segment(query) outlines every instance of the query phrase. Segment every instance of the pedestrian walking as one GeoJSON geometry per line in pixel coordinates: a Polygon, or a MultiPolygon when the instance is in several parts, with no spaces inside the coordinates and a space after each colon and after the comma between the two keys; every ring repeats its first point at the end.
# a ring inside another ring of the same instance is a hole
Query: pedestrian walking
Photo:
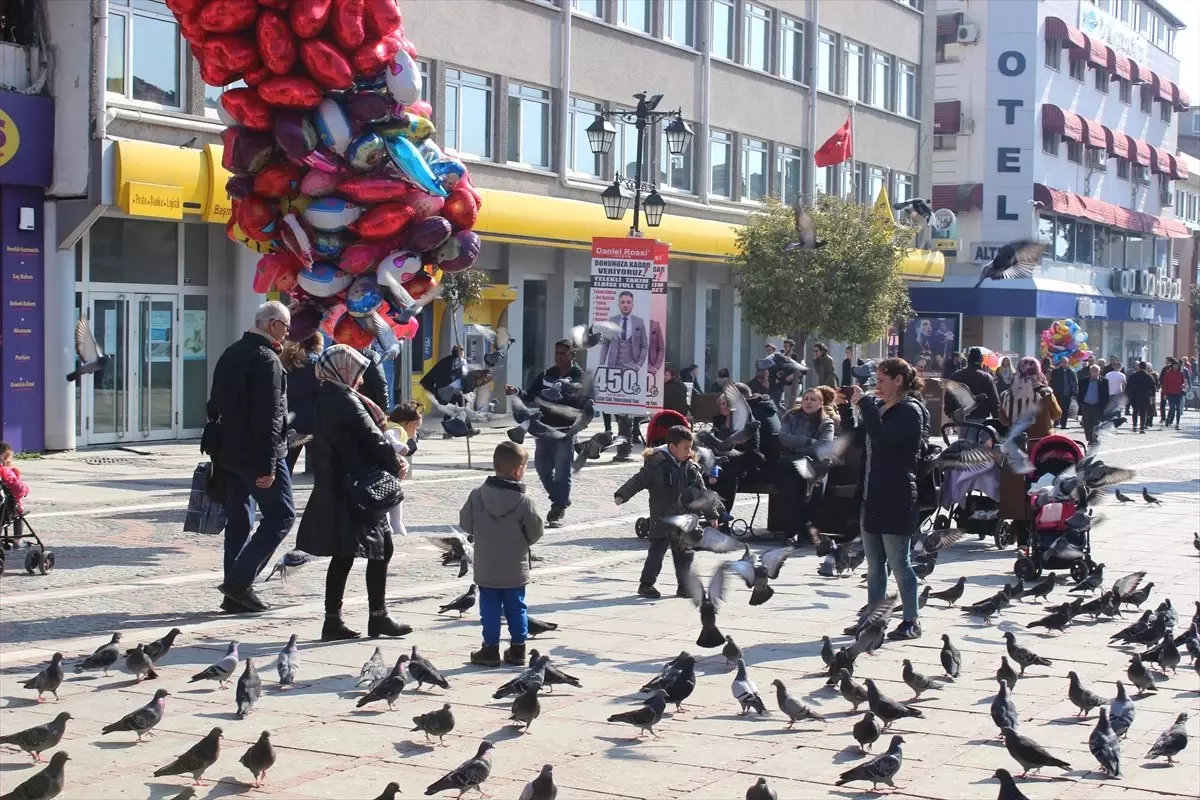
{"type": "MultiPolygon", "coordinates": [[[[965,386],[974,397],[975,405],[965,418],[967,422],[981,423],[997,414],[999,410],[999,397],[993,376],[983,367],[983,351],[975,346],[968,351],[967,366],[953,373],[951,379],[965,386]]],[[[983,434],[974,427],[960,431],[959,437],[970,441],[977,441],[983,434]]],[[[958,408],[952,393],[946,393],[945,400],[947,411],[952,413],[958,408]]]]}
{"type": "Polygon", "coordinates": [[[1108,404],[1109,396],[1109,382],[1102,376],[1101,367],[1097,364],[1093,364],[1089,369],[1088,375],[1079,381],[1077,397],[1081,422],[1088,444],[1096,444],[1095,428],[1108,404]]]}
{"type": "Polygon", "coordinates": [[[813,363],[812,368],[814,376],[814,385],[822,385],[836,389],[838,385],[837,371],[833,359],[829,354],[827,346],[823,343],[818,342],[813,345],[813,363]]]}
{"type": "MultiPolygon", "coordinates": [[[[1008,426],[1031,413],[1035,414],[1034,420],[1027,430],[1027,435],[1030,440],[1047,437],[1054,428],[1054,424],[1064,413],[1055,393],[1051,390],[1046,377],[1041,371],[1039,362],[1030,356],[1019,360],[1011,386],[1001,397],[1000,419],[1003,425],[1008,426]]],[[[1018,492],[1023,498],[1023,489],[1018,492]]],[[[1024,476],[1016,476],[1020,481],[1024,476]]]]}
{"type": "Polygon", "coordinates": [[[1174,424],[1175,429],[1179,430],[1182,414],[1183,400],[1187,390],[1188,384],[1180,362],[1169,356],[1166,361],[1166,365],[1160,375],[1160,380],[1162,387],[1162,392],[1166,402],[1166,407],[1163,419],[1164,428],[1169,427],[1174,424]]]}
{"type": "Polygon", "coordinates": [[[1006,356],[1001,359],[995,374],[995,382],[998,395],[1002,395],[1010,389],[1016,377],[1016,371],[1014,368],[1010,357],[1006,356]]]}
{"type": "Polygon", "coordinates": [[[1057,427],[1066,429],[1071,403],[1076,397],[1078,391],[1079,375],[1065,362],[1060,362],[1050,373],[1050,386],[1062,411],[1058,421],[1057,427]]]}
{"type": "Polygon", "coordinates": [[[1149,371],[1145,361],[1139,361],[1136,369],[1128,378],[1126,385],[1126,391],[1128,402],[1132,412],[1132,422],[1131,429],[1144,434],[1153,408],[1155,389],[1155,382],[1149,371]]]}
{"type": "Polygon", "coordinates": [[[251,588],[254,580],[270,561],[276,548],[287,537],[295,518],[290,470],[286,458],[287,379],[279,357],[281,342],[290,329],[290,312],[281,302],[268,301],[257,308],[253,327],[224,351],[215,366],[207,412],[211,432],[206,435],[206,450],[225,479],[225,508],[227,516],[224,544],[223,582],[218,588],[225,597],[221,609],[230,612],[263,612],[270,608],[251,588]],[[257,529],[250,535],[256,509],[263,514],[257,529]]]}
{"type": "MultiPolygon", "coordinates": [[[[315,331],[302,341],[283,341],[280,358],[287,376],[287,407],[292,416],[291,428],[297,436],[312,436],[316,428],[316,389],[315,364],[323,348],[324,337],[319,331],[315,331]]],[[[294,474],[295,466],[301,453],[308,445],[289,449],[287,456],[288,469],[294,474]]]]}

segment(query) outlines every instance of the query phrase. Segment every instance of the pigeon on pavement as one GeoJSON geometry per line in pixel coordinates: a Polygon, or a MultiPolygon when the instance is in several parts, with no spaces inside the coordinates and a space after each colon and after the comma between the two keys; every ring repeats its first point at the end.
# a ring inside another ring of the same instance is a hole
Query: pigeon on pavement
{"type": "Polygon", "coordinates": [[[356,687],[367,686],[369,691],[375,688],[388,674],[389,670],[384,659],[381,648],[377,646],[372,655],[362,666],[356,687]]]}
{"type": "Polygon", "coordinates": [[[737,672],[731,684],[732,696],[739,702],[741,709],[741,716],[746,714],[752,709],[760,715],[767,714],[766,709],[755,685],[748,677],[744,660],[738,659],[736,663],[737,667],[737,672]]]}
{"type": "Polygon", "coordinates": [[[919,698],[924,691],[937,690],[943,688],[942,682],[934,680],[920,673],[915,671],[910,659],[903,659],[902,679],[914,692],[914,700],[919,698]]]}
{"type": "Polygon", "coordinates": [[[826,635],[822,635],[822,646],[820,652],[820,654],[824,664],[828,667],[832,664],[834,657],[831,638],[826,635]]]}
{"type": "MultiPolygon", "coordinates": [[[[564,672],[552,663],[548,661],[546,665],[545,674],[545,680],[544,684],[552,694],[554,685],[568,685],[577,688],[583,688],[578,678],[564,672]]],[[[529,652],[529,667],[532,667],[542,654],[535,648],[529,652]]]]}
{"type": "Polygon", "coordinates": [[[841,786],[853,781],[871,781],[873,792],[879,783],[884,783],[891,787],[896,787],[893,781],[902,765],[902,753],[901,744],[905,741],[903,737],[894,735],[888,749],[885,753],[864,764],[858,765],[842,773],[835,785],[841,786]]]}
{"type": "Polygon", "coordinates": [[[238,653],[238,641],[230,641],[225,656],[209,667],[191,677],[188,683],[211,680],[219,681],[219,688],[225,688],[240,660],[238,653]]]}
{"type": "Polygon", "coordinates": [[[401,654],[389,674],[364,695],[357,700],[356,707],[361,708],[368,704],[382,700],[386,702],[389,710],[396,710],[394,703],[398,699],[406,685],[405,672],[405,665],[410,657],[406,655],[401,654]]]}
{"type": "Polygon", "coordinates": [[[1098,761],[1103,771],[1111,777],[1121,777],[1120,758],[1120,746],[1118,737],[1111,727],[1106,708],[1100,708],[1097,724],[1090,735],[1088,740],[1089,750],[1098,761]]]}
{"type": "Polygon", "coordinates": [[[534,638],[545,633],[555,631],[559,628],[558,624],[550,622],[539,620],[529,615],[528,619],[528,634],[530,638],[534,638]]]}
{"type": "Polygon", "coordinates": [[[1031,597],[1035,600],[1045,600],[1056,586],[1056,575],[1052,572],[1047,574],[1043,580],[1036,584],[1028,590],[1025,596],[1031,597]]]}
{"type": "Polygon", "coordinates": [[[413,645],[407,667],[410,678],[417,682],[417,690],[421,689],[425,683],[438,686],[444,689],[448,689],[450,684],[430,661],[420,654],[416,645],[413,645]]]}
{"type": "Polygon", "coordinates": [[[450,704],[446,702],[441,709],[417,715],[412,718],[415,726],[412,731],[421,731],[425,733],[427,742],[431,742],[431,736],[438,736],[440,745],[444,745],[444,736],[452,731],[455,726],[455,720],[450,704]]]}
{"type": "Polygon", "coordinates": [[[108,677],[108,669],[116,663],[120,655],[119,643],[121,639],[121,632],[113,633],[111,640],[97,649],[74,668],[75,675],[87,671],[102,670],[104,675],[108,677]]]}
{"type": "Polygon", "coordinates": [[[1022,778],[1026,776],[1029,771],[1037,772],[1044,767],[1052,766],[1067,770],[1071,769],[1070,764],[1052,755],[1043,747],[1028,737],[1022,735],[1009,726],[1001,730],[1007,751],[1023,768],[1022,778]]]}
{"type": "Polygon", "coordinates": [[[639,729],[638,739],[642,738],[647,730],[655,739],[660,738],[652,728],[661,721],[667,700],[666,693],[663,689],[655,689],[644,705],[636,709],[611,715],[606,721],[633,725],[639,729]]]}
{"type": "Polygon", "coordinates": [[[516,695],[535,688],[540,689],[545,683],[545,677],[546,667],[549,662],[549,656],[543,654],[527,669],[519,676],[505,683],[493,693],[493,699],[502,699],[508,696],[516,695]]]}
{"type": "Polygon", "coordinates": [[[679,659],[675,669],[671,672],[667,679],[661,682],[657,688],[661,688],[666,694],[667,701],[675,705],[677,712],[682,710],[682,704],[694,691],[696,684],[695,666],[696,662],[695,658],[687,654],[679,659]]]}
{"type": "Polygon", "coordinates": [[[67,721],[73,718],[69,712],[61,712],[50,722],[32,727],[10,734],[0,736],[0,744],[16,746],[32,756],[35,763],[44,762],[40,754],[57,746],[64,735],[67,721]]]}
{"type": "Polygon", "coordinates": [[[476,595],[477,589],[476,585],[472,582],[466,592],[448,603],[439,607],[438,614],[444,613],[448,611],[458,611],[460,620],[465,613],[475,606],[477,597],[476,595]]]}
{"type": "Polygon", "coordinates": [[[963,595],[966,581],[965,577],[960,577],[953,585],[946,589],[940,591],[928,593],[930,598],[942,600],[946,602],[948,606],[953,606],[963,595]]]}
{"type": "Polygon", "coordinates": [[[1104,582],[1104,571],[1105,565],[1102,563],[1097,563],[1090,574],[1081,580],[1068,590],[1068,593],[1083,592],[1093,593],[1101,588],[1104,582]]]}
{"type": "Polygon", "coordinates": [[[139,644],[137,647],[127,652],[125,658],[125,666],[135,677],[135,683],[139,683],[144,679],[154,679],[158,677],[153,662],[146,653],[143,645],[139,644]]]}
{"type": "Polygon", "coordinates": [[[825,723],[825,717],[812,708],[791,695],[783,682],[777,678],[771,682],[776,688],[776,698],[780,710],[790,720],[787,726],[790,730],[796,722],[812,719],[825,723]]]}
{"type": "Polygon", "coordinates": [[[1120,489],[1116,487],[1115,492],[1115,499],[1121,504],[1132,503],[1136,503],[1135,499],[1122,493],[1120,489]]]}
{"type": "MultiPolygon", "coordinates": [[[[725,640],[725,644],[722,650],[722,655],[725,659],[727,668],[732,668],[738,659],[743,657],[742,650],[736,644],[731,636],[726,635],[725,640]]],[[[827,647],[829,642],[828,637],[823,637],[827,647]]]]}
{"type": "Polygon", "coordinates": [[[523,723],[525,732],[529,731],[532,720],[540,716],[541,708],[538,696],[541,686],[533,686],[515,697],[511,706],[509,720],[517,723],[516,727],[523,723]]]}
{"type": "Polygon", "coordinates": [[[267,772],[276,762],[277,756],[270,739],[270,732],[264,730],[257,741],[247,749],[240,759],[240,763],[248,769],[254,777],[255,781],[254,787],[258,788],[265,781],[267,772]]]}
{"type": "Polygon", "coordinates": [[[996,673],[996,679],[1004,681],[1008,685],[1010,689],[1014,688],[1016,683],[1020,676],[1015,669],[1013,669],[1008,660],[1007,656],[1001,656],[1001,664],[996,673]]]}
{"type": "Polygon", "coordinates": [[[1107,704],[1106,700],[1085,687],[1083,685],[1076,671],[1068,672],[1069,681],[1068,696],[1071,702],[1080,710],[1078,716],[1087,717],[1093,708],[1102,708],[1107,704]]]}
{"type": "Polygon", "coordinates": [[[867,691],[869,708],[883,723],[886,730],[892,723],[900,719],[908,717],[923,718],[923,711],[895,701],[881,693],[872,679],[868,678],[864,681],[867,691]]]}
{"type": "Polygon", "coordinates": [[[144,652],[154,664],[158,664],[162,658],[166,656],[173,646],[175,639],[182,633],[180,629],[176,628],[172,628],[165,636],[144,646],[144,652]]]}
{"type": "Polygon", "coordinates": [[[42,703],[44,693],[49,692],[54,695],[56,702],[59,698],[57,692],[64,678],[62,663],[64,657],[63,653],[59,652],[53,655],[50,664],[32,678],[22,684],[24,688],[38,691],[37,702],[42,703]]]}
{"type": "Polygon", "coordinates": [[[220,741],[223,735],[222,728],[215,727],[199,741],[169,764],[155,771],[153,776],[158,777],[189,774],[193,776],[196,785],[205,785],[202,777],[204,772],[218,760],[220,751],[220,741]]]}
{"type": "Polygon", "coordinates": [[[1148,582],[1137,589],[1121,597],[1120,600],[1122,605],[1131,605],[1138,609],[1147,600],[1154,586],[1154,582],[1148,582]]]}
{"type": "Polygon", "coordinates": [[[771,787],[766,778],[760,776],[752,786],[747,789],[745,796],[745,800],[778,800],[776,791],[771,787]]]}
{"type": "Polygon", "coordinates": [[[1146,571],[1139,571],[1123,576],[1114,582],[1112,589],[1119,598],[1127,596],[1137,589],[1146,576],[1146,571]]]}
{"type": "Polygon", "coordinates": [[[1157,687],[1155,682],[1149,671],[1142,662],[1139,654],[1134,653],[1131,657],[1131,661],[1127,670],[1127,675],[1132,685],[1136,687],[1139,691],[1139,695],[1151,692],[1157,692],[1157,687]]]}
{"type": "Polygon", "coordinates": [[[398,795],[401,794],[400,786],[398,782],[393,781],[388,783],[381,794],[377,796],[374,800],[395,800],[398,795]]]}
{"type": "Polygon", "coordinates": [[[1161,505],[1161,501],[1155,496],[1150,494],[1144,486],[1142,489],[1142,495],[1143,499],[1147,504],[1154,505],[1161,505]]]}
{"type": "Polygon", "coordinates": [[[1001,732],[1006,728],[1016,729],[1018,723],[1017,708],[1011,696],[1010,686],[1003,680],[998,680],[998,692],[991,705],[990,711],[993,722],[1001,732]]]}
{"type": "Polygon", "coordinates": [[[1070,624],[1071,618],[1070,604],[1063,604],[1047,615],[1026,625],[1027,629],[1042,628],[1062,632],[1070,624]]]}
{"type": "Polygon", "coordinates": [[[1119,680],[1116,682],[1117,696],[1113,700],[1109,709],[1109,720],[1114,732],[1122,738],[1126,737],[1136,715],[1135,705],[1128,695],[1123,682],[1119,680]]]}
{"type": "Polygon", "coordinates": [[[842,697],[853,706],[853,712],[857,713],[860,705],[869,701],[868,693],[865,687],[853,681],[850,672],[843,668],[838,671],[838,690],[842,697]]]}
{"type": "Polygon", "coordinates": [[[545,764],[541,769],[538,776],[524,787],[518,800],[556,800],[558,793],[558,788],[554,782],[553,773],[553,765],[545,764]]]}
{"type": "Polygon", "coordinates": [[[1180,712],[1177,717],[1175,723],[1158,737],[1155,743],[1147,753],[1146,759],[1160,758],[1166,756],[1169,765],[1174,765],[1174,757],[1184,750],[1188,743],[1188,735],[1186,724],[1190,714],[1186,712],[1180,712]]]}
{"type": "Polygon", "coordinates": [[[1001,784],[997,800],[1030,800],[1017,786],[1015,780],[1009,771],[999,767],[993,774],[1001,784]]]}
{"type": "Polygon", "coordinates": [[[114,732],[128,731],[136,733],[139,743],[144,735],[152,735],[151,730],[161,721],[165,708],[165,699],[170,693],[163,689],[158,689],[150,702],[102,729],[102,735],[114,732]]]}
{"type": "Polygon", "coordinates": [[[641,687],[640,692],[650,692],[657,688],[661,688],[670,683],[679,672],[685,659],[693,658],[693,665],[695,660],[686,650],[680,652],[680,654],[667,662],[661,669],[658,675],[641,687]]]}
{"type": "Polygon", "coordinates": [[[64,787],[64,765],[70,758],[65,751],[59,751],[53,754],[48,765],[40,772],[30,777],[16,787],[13,791],[2,796],[0,800],[51,800],[59,795],[64,787]]]}
{"type": "Polygon", "coordinates": [[[298,660],[297,635],[292,633],[287,644],[280,652],[277,657],[277,669],[280,685],[285,687],[293,685],[299,665],[298,660]]]}
{"type": "Polygon", "coordinates": [[[1040,656],[1017,643],[1014,632],[1007,631],[1004,635],[1008,655],[1020,666],[1020,672],[1023,677],[1026,668],[1032,666],[1052,666],[1052,661],[1040,656]]]}
{"type": "Polygon", "coordinates": [[[853,736],[859,744],[860,752],[866,753],[871,747],[882,735],[883,730],[872,711],[867,711],[862,718],[854,723],[852,730],[853,736]]]}
{"type": "Polygon", "coordinates": [[[942,638],[943,644],[940,653],[940,660],[945,672],[948,677],[952,680],[957,678],[961,669],[962,658],[960,652],[952,643],[948,634],[942,634],[942,638]]]}
{"type": "Polygon", "coordinates": [[[291,572],[299,569],[314,560],[312,556],[300,550],[292,550],[282,555],[264,581],[268,581],[278,572],[282,581],[286,582],[291,572]]]}
{"type": "Polygon", "coordinates": [[[245,668],[237,683],[236,692],[237,718],[242,719],[251,712],[261,696],[262,690],[262,682],[252,659],[246,658],[245,663],[245,668]]]}
{"type": "Polygon", "coordinates": [[[430,796],[446,790],[459,790],[459,798],[467,791],[473,789],[481,791],[480,786],[490,777],[491,767],[490,751],[495,747],[490,740],[482,740],[475,755],[427,787],[424,794],[430,796]]]}

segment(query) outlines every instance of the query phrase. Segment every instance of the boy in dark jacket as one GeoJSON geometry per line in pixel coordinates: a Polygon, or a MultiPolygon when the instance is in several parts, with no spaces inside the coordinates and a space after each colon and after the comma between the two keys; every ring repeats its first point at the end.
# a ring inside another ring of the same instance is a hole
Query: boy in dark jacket
{"type": "Polygon", "coordinates": [[[685,513],[684,498],[704,491],[704,483],[699,466],[692,458],[693,434],[687,427],[676,426],[667,431],[667,445],[643,451],[644,462],[641,470],[624,483],[614,494],[616,505],[621,505],[643,490],[648,490],[650,519],[648,537],[650,545],[641,576],[637,595],[657,600],[661,595],[654,585],[661,571],[663,560],[667,550],[671,550],[677,581],[676,596],[687,597],[686,579],[693,560],[693,554],[672,543],[669,532],[662,523],[663,518],[685,513]]]}
{"type": "Polygon", "coordinates": [[[494,475],[487,478],[482,486],[472,491],[460,512],[459,524],[464,532],[474,537],[474,578],[478,591],[483,640],[481,649],[471,654],[471,663],[495,668],[502,664],[499,649],[501,611],[507,621],[511,643],[503,655],[503,662],[517,666],[526,666],[525,644],[528,634],[528,622],[525,592],[530,576],[530,547],[543,536],[543,523],[522,482],[528,462],[528,455],[523,447],[510,441],[503,441],[494,450],[494,475]]]}

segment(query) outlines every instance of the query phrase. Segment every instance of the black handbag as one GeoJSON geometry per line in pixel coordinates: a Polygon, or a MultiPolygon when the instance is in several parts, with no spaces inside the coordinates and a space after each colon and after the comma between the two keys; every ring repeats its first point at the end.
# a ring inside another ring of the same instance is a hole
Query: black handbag
{"type": "Polygon", "coordinates": [[[359,475],[343,477],[343,484],[352,513],[365,519],[375,519],[385,514],[403,500],[403,493],[400,478],[380,468],[359,475]]]}

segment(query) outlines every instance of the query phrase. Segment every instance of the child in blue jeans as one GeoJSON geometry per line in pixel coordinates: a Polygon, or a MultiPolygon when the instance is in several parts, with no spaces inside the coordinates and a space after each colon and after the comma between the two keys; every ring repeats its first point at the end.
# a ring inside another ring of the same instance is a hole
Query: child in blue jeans
{"type": "Polygon", "coordinates": [[[528,634],[528,622],[525,592],[530,576],[530,547],[543,536],[543,523],[522,483],[528,461],[528,453],[522,446],[510,441],[499,443],[494,452],[494,475],[487,478],[483,485],[472,491],[460,512],[460,528],[474,539],[474,580],[477,586],[483,637],[483,646],[471,655],[471,663],[497,668],[502,662],[518,666],[526,666],[525,644],[528,634]],[[511,644],[500,658],[501,612],[507,621],[511,644]]]}

